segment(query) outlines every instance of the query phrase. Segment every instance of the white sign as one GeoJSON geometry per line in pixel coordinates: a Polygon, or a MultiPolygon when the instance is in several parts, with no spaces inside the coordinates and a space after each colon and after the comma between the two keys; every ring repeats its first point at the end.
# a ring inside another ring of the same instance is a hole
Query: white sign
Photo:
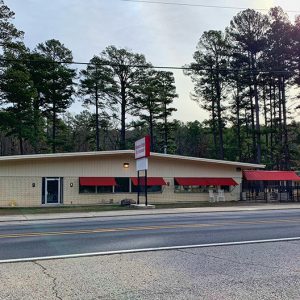
{"type": "Polygon", "coordinates": [[[135,159],[138,159],[150,156],[150,136],[145,136],[145,137],[135,142],[135,159]]]}
{"type": "Polygon", "coordinates": [[[148,170],[148,158],[144,157],[144,158],[137,159],[136,162],[136,171],[141,171],[148,170]]]}

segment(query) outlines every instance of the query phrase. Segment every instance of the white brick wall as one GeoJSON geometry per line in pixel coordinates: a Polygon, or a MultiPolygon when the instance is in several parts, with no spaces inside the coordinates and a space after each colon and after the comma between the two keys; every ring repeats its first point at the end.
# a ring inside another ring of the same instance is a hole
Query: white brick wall
{"type": "Polygon", "coordinates": [[[14,204],[14,203],[18,206],[41,206],[42,184],[42,178],[38,177],[27,177],[24,176],[20,177],[0,177],[0,207],[10,206],[14,204]],[[35,187],[32,187],[33,182],[35,185],[35,187]]]}
{"type": "MultiPolygon", "coordinates": [[[[19,207],[37,206],[41,206],[42,190],[42,178],[34,176],[22,176],[18,177],[0,177],[0,206],[3,207],[9,206],[14,203],[19,207]],[[31,187],[34,182],[35,187],[31,187]]],[[[123,199],[131,199],[136,200],[137,196],[136,193],[126,193],[122,194],[118,193],[106,194],[79,194],[79,177],[64,177],[64,187],[63,196],[65,205],[107,204],[110,203],[118,204],[123,199]],[[71,183],[74,185],[71,187],[71,183]]],[[[158,203],[193,202],[191,201],[209,201],[208,193],[174,193],[174,179],[166,176],[164,181],[169,182],[169,186],[163,186],[163,193],[148,193],[148,201],[153,204],[158,203]]],[[[236,185],[230,193],[225,193],[225,197],[226,201],[239,200],[240,191],[240,187],[236,185]]],[[[145,198],[141,195],[141,203],[143,203],[145,198]]],[[[235,178],[235,180],[239,183],[241,179],[235,178]]]]}

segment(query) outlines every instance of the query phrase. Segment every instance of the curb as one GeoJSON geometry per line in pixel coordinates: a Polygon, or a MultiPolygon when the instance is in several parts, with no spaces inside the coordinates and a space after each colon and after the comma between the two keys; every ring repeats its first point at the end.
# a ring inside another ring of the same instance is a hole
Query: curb
{"type": "MultiPolygon", "coordinates": [[[[166,215],[187,214],[220,213],[224,213],[247,212],[261,211],[286,210],[295,210],[300,209],[300,205],[299,207],[292,207],[284,208],[286,207],[270,208],[266,207],[258,208],[251,209],[251,207],[238,209],[229,211],[226,210],[222,211],[214,211],[216,210],[208,211],[201,211],[179,212],[169,212],[147,213],[141,213],[129,214],[116,215],[92,216],[77,216],[50,218],[29,219],[11,220],[1,220],[1,216],[0,219],[0,223],[13,222],[22,222],[45,221],[51,221],[75,219],[82,219],[101,218],[124,217],[129,217],[134,216],[132,217],[141,216],[151,216],[166,215]]],[[[24,215],[23,216],[26,218],[24,215]]]]}

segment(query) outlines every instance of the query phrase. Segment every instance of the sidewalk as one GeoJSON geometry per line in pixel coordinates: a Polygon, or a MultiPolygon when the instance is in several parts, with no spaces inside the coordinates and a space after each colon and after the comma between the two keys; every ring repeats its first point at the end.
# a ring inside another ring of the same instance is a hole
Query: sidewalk
{"type": "Polygon", "coordinates": [[[61,213],[39,214],[8,215],[0,216],[0,222],[19,221],[26,221],[47,220],[64,219],[85,218],[108,217],[130,216],[147,215],[173,214],[188,213],[200,213],[223,212],[255,211],[274,210],[300,209],[300,203],[286,204],[279,203],[281,204],[269,204],[249,205],[245,206],[225,207],[208,207],[186,208],[155,209],[116,211],[94,212],[61,213]]]}

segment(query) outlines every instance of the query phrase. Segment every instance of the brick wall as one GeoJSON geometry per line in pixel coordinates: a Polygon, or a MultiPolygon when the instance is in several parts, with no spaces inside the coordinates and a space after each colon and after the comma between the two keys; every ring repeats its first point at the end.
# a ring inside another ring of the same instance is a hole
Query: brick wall
{"type": "MultiPolygon", "coordinates": [[[[29,177],[22,176],[18,177],[0,177],[0,206],[5,207],[15,205],[20,207],[37,206],[41,206],[42,188],[42,178],[38,177],[29,177]],[[31,186],[34,182],[35,187],[31,186]]],[[[63,196],[65,205],[106,204],[112,203],[117,204],[124,199],[131,199],[136,200],[137,196],[136,193],[126,193],[122,194],[118,193],[106,194],[79,194],[79,181],[78,177],[64,177],[64,188],[63,196]]],[[[165,203],[202,201],[208,201],[209,197],[208,193],[174,193],[174,182],[173,178],[164,178],[169,184],[169,186],[163,186],[163,193],[148,193],[148,199],[149,203],[165,203]]],[[[225,193],[225,197],[226,201],[239,200],[240,191],[240,187],[236,185],[231,192],[225,193]]],[[[141,202],[143,203],[145,198],[141,196],[141,202]]],[[[241,179],[235,178],[235,180],[239,183],[241,179]]]]}

